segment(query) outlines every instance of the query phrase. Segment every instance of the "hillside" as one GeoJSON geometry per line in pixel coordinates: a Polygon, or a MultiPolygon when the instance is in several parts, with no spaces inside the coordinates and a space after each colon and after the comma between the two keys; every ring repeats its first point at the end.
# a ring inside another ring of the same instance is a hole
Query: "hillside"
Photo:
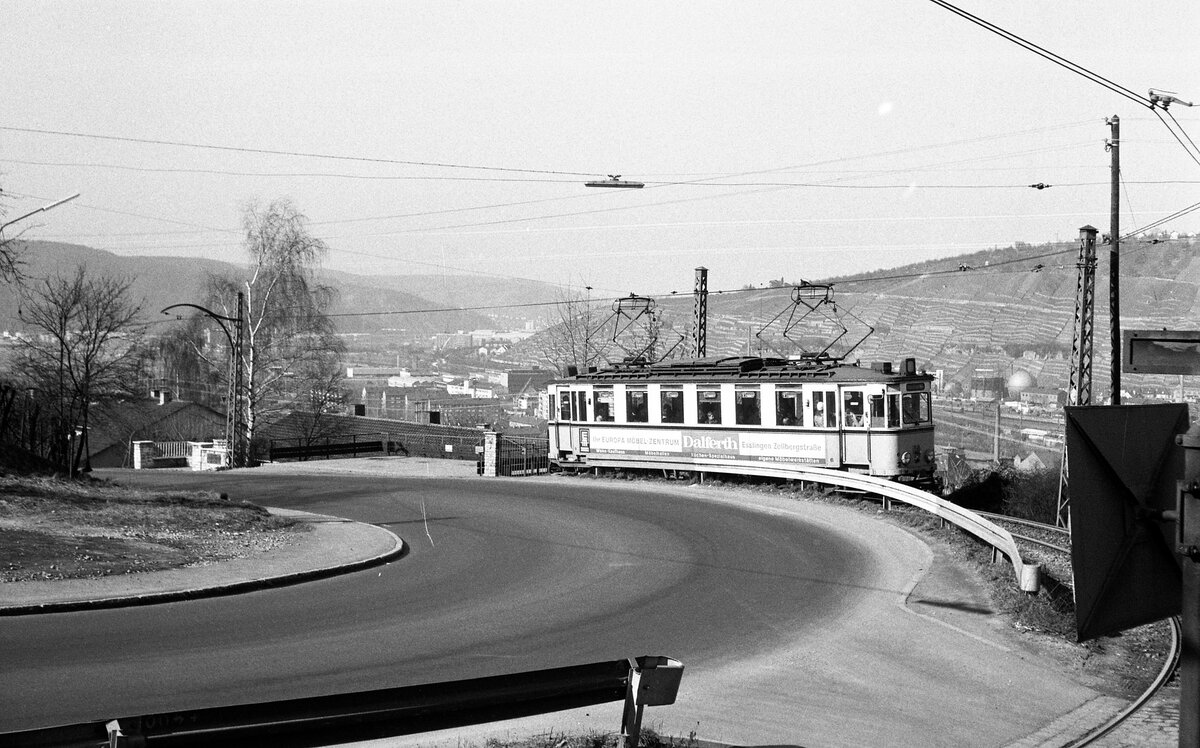
{"type": "MultiPolygon", "coordinates": [[[[25,262],[24,271],[31,278],[43,277],[85,264],[90,270],[132,279],[131,295],[136,299],[144,299],[149,318],[157,318],[157,310],[176,303],[203,303],[206,274],[228,275],[244,272],[235,265],[206,259],[145,256],[124,256],[80,245],[33,241],[26,243],[22,256],[25,262]]],[[[420,283],[382,277],[372,278],[344,273],[321,273],[322,280],[338,289],[340,297],[331,312],[335,314],[365,314],[361,316],[342,316],[336,321],[343,332],[373,332],[384,328],[402,329],[421,334],[492,327],[494,322],[479,313],[463,312],[408,314],[378,314],[386,312],[479,305],[465,302],[467,296],[455,303],[451,298],[432,299],[407,290],[423,288],[420,283]]],[[[19,300],[12,288],[0,292],[0,330],[22,330],[24,325],[17,316],[19,300]]]]}
{"type": "MultiPolygon", "coordinates": [[[[1053,245],[1022,245],[833,280],[835,304],[876,329],[848,358],[867,362],[915,357],[922,368],[943,371],[947,381],[967,385],[976,370],[991,369],[1000,377],[1019,369],[1032,373],[1040,387],[1067,386],[1077,283],[1078,242],[1053,245]]],[[[1200,328],[1200,262],[1195,257],[1195,239],[1126,241],[1121,248],[1121,313],[1123,329],[1153,328],[1186,329],[1200,328]]],[[[790,286],[779,289],[746,289],[709,295],[708,355],[738,355],[761,350],[755,334],[780,313],[785,322],[791,305],[790,286]]],[[[1108,248],[1099,246],[1095,290],[1093,390],[1100,398],[1109,382],[1108,248]]],[[[684,296],[659,300],[665,323],[690,335],[692,299],[684,296]]],[[[830,341],[838,330],[826,320],[823,324],[802,326],[805,341],[830,341]]],[[[865,328],[848,321],[850,331],[832,351],[838,353],[866,332],[865,328]]],[[[1177,387],[1178,378],[1138,376],[1133,383],[1177,387]]],[[[540,341],[533,339],[512,355],[535,359],[540,341]]],[[[720,278],[709,277],[710,289],[721,288],[720,278]]],[[[806,268],[805,277],[821,277],[806,268]]]]}

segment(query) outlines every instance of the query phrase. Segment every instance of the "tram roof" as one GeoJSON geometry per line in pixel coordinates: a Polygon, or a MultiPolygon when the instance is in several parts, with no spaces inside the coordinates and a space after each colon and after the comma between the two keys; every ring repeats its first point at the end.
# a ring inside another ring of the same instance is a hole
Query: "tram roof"
{"type": "Polygon", "coordinates": [[[889,371],[882,366],[872,367],[846,363],[830,358],[810,358],[794,359],[765,357],[737,356],[666,361],[653,364],[635,363],[618,364],[608,368],[582,373],[558,381],[596,382],[687,381],[787,381],[884,382],[900,380],[932,379],[931,375],[922,373],[906,375],[896,371],[889,371]]]}

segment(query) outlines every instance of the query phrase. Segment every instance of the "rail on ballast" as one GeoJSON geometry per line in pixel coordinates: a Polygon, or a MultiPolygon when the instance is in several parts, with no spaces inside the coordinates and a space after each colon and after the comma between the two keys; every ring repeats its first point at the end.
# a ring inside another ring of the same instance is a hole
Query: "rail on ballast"
{"type": "Polygon", "coordinates": [[[1020,589],[1025,592],[1036,593],[1040,590],[1041,564],[1026,562],[1021,556],[1016,541],[1010,532],[975,513],[925,491],[886,479],[824,468],[796,465],[779,468],[742,463],[730,464],[712,462],[688,466],[695,472],[751,475],[804,481],[862,491],[913,506],[932,514],[978,538],[1010,560],[1020,589]]]}

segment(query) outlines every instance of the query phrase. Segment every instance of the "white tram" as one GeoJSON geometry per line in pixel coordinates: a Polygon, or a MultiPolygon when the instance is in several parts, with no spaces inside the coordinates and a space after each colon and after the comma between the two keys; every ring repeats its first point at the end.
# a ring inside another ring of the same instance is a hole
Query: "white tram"
{"type": "Polygon", "coordinates": [[[809,465],[852,471],[914,483],[932,484],[936,467],[931,403],[932,375],[917,371],[914,358],[905,359],[898,373],[889,362],[868,368],[825,358],[796,359],[737,357],[668,362],[650,365],[630,364],[579,374],[551,383],[549,390],[549,460],[560,469],[595,467],[698,470],[719,466],[729,473],[740,464],[809,465]]]}

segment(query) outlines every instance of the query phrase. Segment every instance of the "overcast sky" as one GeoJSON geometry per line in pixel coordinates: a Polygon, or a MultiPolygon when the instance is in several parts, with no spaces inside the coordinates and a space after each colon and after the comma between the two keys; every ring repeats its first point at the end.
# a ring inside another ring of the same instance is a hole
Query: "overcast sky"
{"type": "MultiPolygon", "coordinates": [[[[248,199],[291,198],[331,248],[328,266],[361,274],[471,273],[539,279],[625,294],[690,290],[696,265],[708,266],[711,289],[769,281],[827,278],[1013,243],[1072,239],[1085,222],[1107,230],[1109,202],[1108,116],[1121,117],[1123,233],[1200,202],[1200,167],[1153,112],[925,0],[790,2],[201,2],[8,2],[0,29],[0,182],[9,219],[78,191],[81,198],[22,223],[28,237],[86,244],[126,255],[204,256],[240,262],[240,214],[248,199]],[[610,174],[647,183],[642,190],[589,189],[583,182],[610,174]]],[[[1193,0],[1021,0],[999,3],[962,0],[961,7],[1144,96],[1152,86],[1200,103],[1200,5],[1193,0]]],[[[1169,109],[1191,138],[1200,142],[1200,107],[1169,109]]],[[[1166,227],[1200,232],[1199,210],[1166,227]]]]}

